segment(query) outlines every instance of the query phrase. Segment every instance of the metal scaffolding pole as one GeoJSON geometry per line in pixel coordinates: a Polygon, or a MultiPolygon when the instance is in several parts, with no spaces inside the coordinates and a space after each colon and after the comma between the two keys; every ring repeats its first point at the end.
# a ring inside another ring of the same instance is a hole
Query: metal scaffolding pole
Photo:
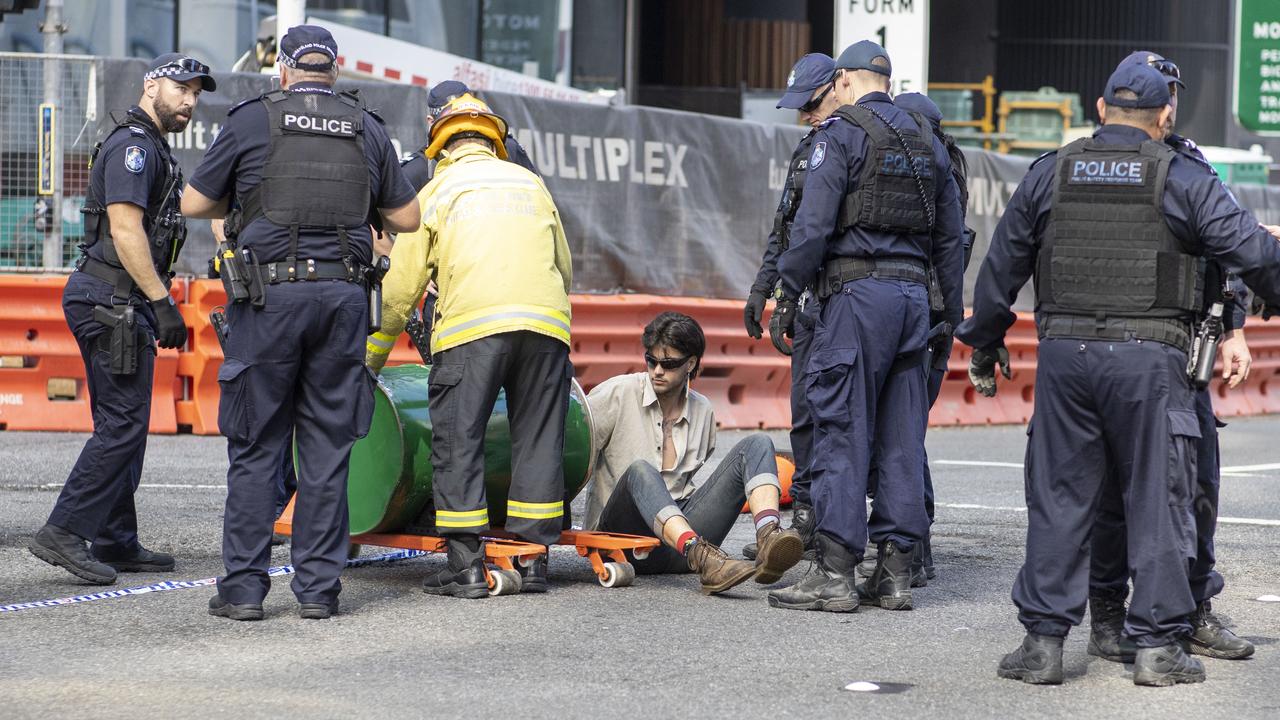
{"type": "Polygon", "coordinates": [[[63,267],[62,250],[63,239],[62,228],[63,171],[62,142],[60,136],[63,62],[61,58],[63,51],[63,34],[66,30],[63,20],[64,0],[46,0],[46,9],[44,21],[40,28],[43,35],[43,51],[48,56],[43,62],[43,88],[44,102],[54,106],[58,124],[52,134],[50,152],[50,167],[53,191],[50,200],[49,230],[44,241],[42,265],[47,268],[63,267]]]}

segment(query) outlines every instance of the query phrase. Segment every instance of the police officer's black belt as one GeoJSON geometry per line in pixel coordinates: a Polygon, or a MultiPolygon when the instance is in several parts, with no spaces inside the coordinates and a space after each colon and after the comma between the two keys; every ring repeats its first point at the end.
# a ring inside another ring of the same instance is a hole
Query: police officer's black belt
{"type": "Polygon", "coordinates": [[[349,265],[340,261],[323,261],[307,259],[300,259],[293,263],[285,261],[261,264],[259,270],[264,284],[275,284],[292,281],[341,280],[349,282],[358,282],[363,280],[363,276],[355,262],[349,265]]]}
{"type": "Polygon", "coordinates": [[[840,292],[845,282],[867,278],[906,280],[928,286],[928,273],[926,265],[921,261],[911,258],[857,258],[848,257],[834,259],[826,263],[816,289],[820,300],[840,292]]]}
{"type": "Polygon", "coordinates": [[[108,283],[122,291],[115,294],[126,299],[134,287],[133,279],[125,269],[119,268],[85,255],[81,257],[77,263],[77,270],[108,283]]]}
{"type": "Polygon", "coordinates": [[[1040,338],[1067,338],[1089,340],[1104,340],[1127,341],[1136,339],[1163,343],[1188,352],[1193,338],[1190,323],[1175,319],[1153,318],[1093,317],[1078,315],[1052,315],[1042,314],[1037,317],[1038,334],[1040,338]]]}

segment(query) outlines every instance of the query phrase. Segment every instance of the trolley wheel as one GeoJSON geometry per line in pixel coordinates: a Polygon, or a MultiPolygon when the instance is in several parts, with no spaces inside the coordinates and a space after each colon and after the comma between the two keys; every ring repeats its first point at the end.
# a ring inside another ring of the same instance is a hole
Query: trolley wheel
{"type": "Polygon", "coordinates": [[[624,587],[629,586],[633,583],[635,576],[635,571],[634,566],[629,563],[609,562],[604,564],[605,573],[607,577],[599,580],[600,584],[607,588],[624,587]]]}
{"type": "Polygon", "coordinates": [[[355,543],[350,543],[348,553],[347,555],[348,559],[353,559],[358,558],[360,554],[362,549],[362,545],[355,543]]]}
{"type": "Polygon", "coordinates": [[[640,561],[644,560],[648,558],[650,554],[650,550],[646,549],[641,549],[637,548],[632,551],[633,556],[635,560],[640,561]]]}
{"type": "Polygon", "coordinates": [[[520,593],[522,586],[522,578],[517,570],[491,569],[489,573],[492,584],[489,588],[490,596],[512,595],[520,593]]]}

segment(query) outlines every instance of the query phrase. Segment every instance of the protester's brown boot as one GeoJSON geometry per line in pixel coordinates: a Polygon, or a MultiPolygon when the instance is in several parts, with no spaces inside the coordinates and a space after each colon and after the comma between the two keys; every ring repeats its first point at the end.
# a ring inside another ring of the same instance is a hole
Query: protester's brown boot
{"type": "Polygon", "coordinates": [[[688,552],[687,560],[689,568],[698,574],[701,582],[701,593],[708,595],[725,591],[751,578],[756,572],[756,565],[748,561],[731,559],[726,553],[717,546],[700,538],[688,552]]]}
{"type": "Polygon", "coordinates": [[[780,580],[784,573],[800,560],[804,551],[803,538],[796,529],[782,529],[779,523],[770,523],[757,532],[756,582],[762,584],[772,584],[780,580]]]}

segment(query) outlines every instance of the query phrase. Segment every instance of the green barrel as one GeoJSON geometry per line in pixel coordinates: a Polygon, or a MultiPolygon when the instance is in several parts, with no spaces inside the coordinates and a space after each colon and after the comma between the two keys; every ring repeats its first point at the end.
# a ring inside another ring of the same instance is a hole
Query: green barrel
{"type": "MultiPolygon", "coordinates": [[[[432,498],[432,472],[431,460],[432,427],[428,407],[428,367],[411,363],[383,369],[375,396],[375,409],[369,434],[354,445],[350,461],[348,489],[351,534],[399,531],[414,521],[432,498]]],[[[511,440],[505,393],[499,393],[485,433],[485,480],[491,526],[500,528],[505,522],[507,495],[511,479],[511,440]]],[[[594,456],[591,417],[583,391],[576,381],[572,379],[570,406],[566,420],[564,450],[564,484],[566,500],[575,497],[588,481],[594,456]]]]}

